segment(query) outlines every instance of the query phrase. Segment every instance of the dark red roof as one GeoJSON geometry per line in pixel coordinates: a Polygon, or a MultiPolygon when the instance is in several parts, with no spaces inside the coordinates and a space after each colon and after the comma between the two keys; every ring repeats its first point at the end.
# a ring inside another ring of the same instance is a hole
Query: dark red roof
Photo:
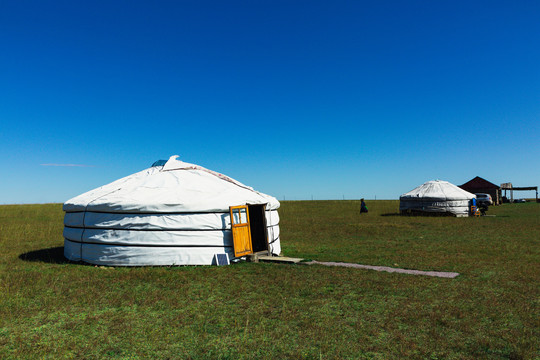
{"type": "Polygon", "coordinates": [[[498,189],[501,187],[488,181],[478,176],[476,176],[476,177],[460,186],[459,187],[465,190],[470,191],[468,190],[480,189],[484,190],[489,189],[498,189]]]}

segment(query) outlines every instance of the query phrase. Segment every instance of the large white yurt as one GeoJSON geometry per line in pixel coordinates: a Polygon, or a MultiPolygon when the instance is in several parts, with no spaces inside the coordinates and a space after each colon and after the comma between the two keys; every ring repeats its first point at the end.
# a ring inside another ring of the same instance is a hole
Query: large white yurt
{"type": "Polygon", "coordinates": [[[280,255],[280,249],[278,208],[280,204],[274,197],[263,194],[226,176],[199,166],[177,160],[178,156],[173,156],[167,161],[157,162],[149,168],[75,197],[64,203],[64,254],[69,260],[87,262],[93,264],[115,266],[180,265],[212,265],[219,253],[233,259],[235,255],[231,222],[231,207],[235,207],[234,224],[238,223],[241,215],[249,211],[249,230],[243,229],[251,235],[253,252],[267,251],[272,254],[280,255]]]}
{"type": "Polygon", "coordinates": [[[446,213],[458,216],[469,216],[470,202],[476,196],[446,181],[438,180],[429,181],[406,193],[400,196],[400,206],[399,208],[401,213],[412,213],[416,212],[433,213],[446,213]]]}

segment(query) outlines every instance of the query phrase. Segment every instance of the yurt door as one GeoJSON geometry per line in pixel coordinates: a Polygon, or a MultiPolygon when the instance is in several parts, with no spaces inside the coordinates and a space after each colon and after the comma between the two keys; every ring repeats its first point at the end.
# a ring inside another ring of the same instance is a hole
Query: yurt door
{"type": "Polygon", "coordinates": [[[234,252],[235,257],[245,256],[253,253],[252,244],[249,221],[249,217],[248,206],[230,206],[230,212],[232,229],[234,252]]]}

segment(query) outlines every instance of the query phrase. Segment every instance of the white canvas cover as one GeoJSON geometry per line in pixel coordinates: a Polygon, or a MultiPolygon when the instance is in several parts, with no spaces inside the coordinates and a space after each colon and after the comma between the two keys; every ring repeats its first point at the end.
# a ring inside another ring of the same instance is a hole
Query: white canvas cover
{"type": "Polygon", "coordinates": [[[265,204],[266,225],[271,252],[277,255],[281,252],[279,234],[279,218],[277,210],[281,204],[273,197],[259,192],[231,178],[196,165],[177,160],[177,156],[173,156],[162,166],[154,166],[80,195],[65,202],[62,208],[65,212],[64,225],[64,252],[67,259],[101,265],[122,266],[166,265],[211,265],[216,253],[227,253],[230,258],[234,258],[229,206],[265,204]]]}
{"type": "Polygon", "coordinates": [[[476,196],[446,181],[437,180],[427,182],[400,196],[400,212],[415,211],[441,213],[450,213],[457,216],[468,216],[469,212],[470,200],[476,197],[476,196]]]}

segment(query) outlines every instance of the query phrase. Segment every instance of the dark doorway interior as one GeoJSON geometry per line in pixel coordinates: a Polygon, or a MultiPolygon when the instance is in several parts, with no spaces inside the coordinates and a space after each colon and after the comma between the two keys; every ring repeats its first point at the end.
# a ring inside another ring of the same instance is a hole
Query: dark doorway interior
{"type": "Polygon", "coordinates": [[[265,204],[261,205],[248,205],[249,216],[250,224],[250,228],[253,250],[254,253],[268,250],[268,241],[266,227],[265,209],[266,205],[265,204]]]}

